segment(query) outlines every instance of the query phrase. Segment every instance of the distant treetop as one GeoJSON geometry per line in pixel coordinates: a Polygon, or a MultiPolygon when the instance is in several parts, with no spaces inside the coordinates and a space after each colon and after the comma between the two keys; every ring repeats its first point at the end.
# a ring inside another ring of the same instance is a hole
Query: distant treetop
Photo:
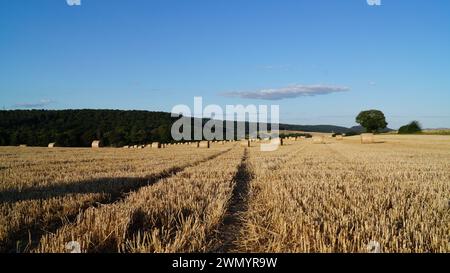
{"type": "Polygon", "coordinates": [[[388,124],[384,115],[384,113],[379,110],[368,110],[360,112],[356,118],[356,122],[358,123],[365,128],[367,132],[376,133],[380,131],[382,129],[386,128],[388,124]]]}

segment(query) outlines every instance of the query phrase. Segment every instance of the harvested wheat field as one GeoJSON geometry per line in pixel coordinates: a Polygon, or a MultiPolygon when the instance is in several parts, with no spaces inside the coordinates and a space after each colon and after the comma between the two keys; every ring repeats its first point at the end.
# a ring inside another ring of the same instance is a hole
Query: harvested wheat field
{"type": "Polygon", "coordinates": [[[362,144],[359,136],[345,138],[339,141],[330,138],[323,144],[315,144],[311,141],[290,141],[273,152],[261,152],[258,144],[244,147],[238,143],[212,143],[210,149],[198,149],[189,145],[173,145],[163,149],[120,149],[108,148],[92,149],[13,147],[0,147],[0,252],[66,252],[67,242],[78,241],[82,252],[368,252],[368,244],[378,243],[380,252],[450,252],[450,136],[412,136],[376,135],[373,143],[362,144]]]}

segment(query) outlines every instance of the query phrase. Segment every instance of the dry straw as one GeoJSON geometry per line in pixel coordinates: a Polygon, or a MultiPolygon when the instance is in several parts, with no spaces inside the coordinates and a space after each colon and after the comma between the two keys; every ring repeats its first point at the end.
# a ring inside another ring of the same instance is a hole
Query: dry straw
{"type": "Polygon", "coordinates": [[[155,149],[161,148],[161,144],[158,142],[153,142],[151,145],[152,148],[157,148],[155,149]]]}
{"type": "Polygon", "coordinates": [[[98,140],[94,140],[91,145],[92,148],[100,148],[101,146],[101,142],[98,140]]]}
{"type": "Polygon", "coordinates": [[[323,136],[316,135],[315,137],[314,135],[312,139],[313,143],[314,144],[324,144],[325,142],[325,137],[323,136]]]}
{"type": "Polygon", "coordinates": [[[210,148],[210,141],[200,141],[199,144],[199,146],[197,147],[202,148],[210,148]]]}
{"type": "Polygon", "coordinates": [[[272,141],[272,143],[278,144],[278,145],[282,146],[283,144],[283,138],[274,138],[272,141]]]}
{"type": "Polygon", "coordinates": [[[372,133],[363,133],[365,134],[361,134],[361,143],[363,144],[374,143],[374,134],[372,133]]]}
{"type": "Polygon", "coordinates": [[[48,148],[52,148],[56,147],[56,143],[49,143],[48,146],[48,148]]]}
{"type": "Polygon", "coordinates": [[[341,135],[336,135],[336,140],[343,140],[343,136],[341,135]]]}
{"type": "Polygon", "coordinates": [[[199,146],[199,142],[198,141],[196,142],[191,142],[190,145],[191,147],[195,147],[198,148],[199,146]]]}
{"type": "Polygon", "coordinates": [[[251,147],[251,141],[246,139],[242,139],[240,142],[241,146],[246,147],[251,147]]]}
{"type": "Polygon", "coordinates": [[[0,252],[28,251],[37,252],[185,252],[220,251],[223,245],[229,243],[230,252],[386,252],[449,252],[447,211],[450,207],[447,164],[450,159],[450,143],[447,138],[439,141],[422,136],[405,140],[397,136],[383,136],[382,140],[392,140],[383,145],[359,144],[358,137],[341,145],[290,145],[269,153],[254,147],[247,156],[245,163],[250,173],[250,192],[236,195],[233,190],[236,174],[240,169],[244,149],[236,147],[214,159],[207,159],[222,149],[197,149],[178,146],[167,150],[153,150],[159,154],[143,161],[143,154],[134,150],[47,149],[43,152],[25,148],[3,148],[2,154],[16,153],[17,164],[9,164],[10,156],[0,156],[0,165],[11,166],[11,173],[3,177],[3,186],[8,189],[42,187],[54,184],[54,178],[64,176],[64,195],[50,191],[36,193],[36,198],[21,202],[14,201],[26,196],[21,193],[4,197],[16,203],[4,202],[0,215],[0,252]],[[99,164],[111,183],[94,186],[89,192],[106,193],[72,195],[70,189],[78,186],[79,181],[91,181],[98,173],[99,164]],[[180,168],[184,170],[148,187],[138,187],[144,184],[116,183],[124,177],[150,177],[158,177],[180,168]],[[73,222],[62,225],[54,232],[41,235],[42,231],[64,219],[77,218],[73,222]],[[230,204],[236,197],[249,199],[244,211],[233,211],[235,204],[230,204]],[[228,221],[222,229],[223,216],[229,214],[243,223],[238,231],[228,221]],[[120,202],[113,202],[112,194],[123,197],[120,202]],[[39,152],[39,169],[35,166],[36,152],[39,152]],[[355,228],[340,228],[348,224],[347,217],[355,228]],[[148,232],[155,228],[168,232],[148,232]],[[15,243],[31,241],[29,246],[15,243]],[[367,179],[377,181],[367,186],[367,179]],[[359,166],[351,166],[349,162],[357,162],[359,166]],[[399,232],[408,236],[392,236],[399,232]],[[313,228],[320,224],[320,232],[313,228]],[[215,236],[222,231],[226,236],[215,236]],[[411,191],[424,193],[410,195],[411,191]],[[77,244],[67,242],[80,242],[80,251],[77,244]],[[224,238],[234,232],[236,236],[224,238]],[[65,166],[68,159],[72,166],[65,166]]]}

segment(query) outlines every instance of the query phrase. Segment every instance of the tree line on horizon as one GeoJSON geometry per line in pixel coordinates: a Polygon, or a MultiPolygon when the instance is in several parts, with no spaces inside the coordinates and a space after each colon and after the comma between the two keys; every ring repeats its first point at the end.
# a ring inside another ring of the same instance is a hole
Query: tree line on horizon
{"type": "Polygon", "coordinates": [[[171,140],[170,131],[171,125],[175,119],[171,117],[170,113],[141,111],[101,110],[15,110],[11,111],[0,111],[0,146],[13,146],[24,144],[31,146],[46,146],[54,141],[58,146],[71,147],[90,147],[93,140],[101,140],[104,146],[121,146],[131,144],[145,143],[154,141],[167,142],[171,140]]]}
{"type": "MultiPolygon", "coordinates": [[[[83,109],[79,110],[7,110],[0,111],[0,146],[15,146],[23,144],[30,146],[46,146],[50,143],[55,143],[59,146],[66,147],[90,147],[93,140],[100,140],[104,146],[120,147],[127,145],[144,144],[154,142],[168,143],[175,142],[170,134],[173,123],[180,117],[172,117],[170,113],[164,112],[156,112],[137,110],[101,110],[83,109]]],[[[279,124],[279,130],[333,133],[352,135],[366,131],[371,132],[379,132],[386,129],[387,124],[383,112],[376,110],[369,110],[360,112],[355,121],[361,124],[361,128],[354,127],[350,128],[330,125],[299,125],[279,124]]],[[[407,133],[417,130],[414,123],[408,127],[408,130],[400,130],[407,133]]],[[[234,139],[238,138],[236,131],[238,122],[234,121],[234,139]]],[[[246,134],[248,137],[250,125],[245,121],[246,134]]],[[[194,132],[194,118],[190,118],[192,127],[192,140],[194,132]]],[[[224,121],[222,129],[225,136],[227,128],[224,121]]],[[[210,119],[202,119],[203,126],[210,119]]],[[[267,129],[270,130],[270,124],[267,124],[267,129]]]]}
{"type": "MultiPolygon", "coordinates": [[[[30,146],[40,146],[45,147],[50,143],[55,143],[59,146],[66,147],[90,147],[93,140],[100,140],[103,146],[119,147],[129,145],[144,144],[154,142],[168,143],[175,142],[170,134],[173,123],[180,117],[172,117],[170,113],[132,110],[97,110],[83,109],[81,110],[20,110],[0,111],[0,146],[15,146],[23,144],[30,146]]],[[[194,127],[194,119],[190,117],[192,128],[194,127]]],[[[222,129],[225,136],[226,128],[225,123],[222,129]]],[[[249,126],[246,122],[246,134],[248,134],[249,126]]],[[[203,126],[209,119],[202,119],[203,126]]],[[[237,130],[237,122],[234,122],[235,133],[237,130]]],[[[194,138],[194,129],[192,129],[191,137],[194,138]]],[[[285,125],[282,129],[289,129],[285,125]]]]}

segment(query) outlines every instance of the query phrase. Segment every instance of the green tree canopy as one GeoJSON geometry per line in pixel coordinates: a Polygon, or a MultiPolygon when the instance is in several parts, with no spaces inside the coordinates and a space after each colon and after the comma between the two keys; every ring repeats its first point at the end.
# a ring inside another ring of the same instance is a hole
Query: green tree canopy
{"type": "Polygon", "coordinates": [[[376,110],[366,110],[368,111],[363,111],[359,113],[359,114],[356,118],[356,122],[358,123],[365,128],[367,132],[373,132],[373,133],[377,132],[382,129],[386,128],[388,124],[382,111],[376,110]]]}
{"type": "Polygon", "coordinates": [[[417,121],[413,121],[408,124],[399,128],[398,133],[401,134],[409,134],[420,133],[422,130],[420,123],[417,121]]]}
{"type": "Polygon", "coordinates": [[[60,146],[67,147],[89,147],[93,140],[101,140],[105,146],[114,146],[119,147],[124,145],[145,144],[154,141],[168,142],[172,140],[170,133],[170,128],[175,119],[171,117],[170,113],[142,111],[98,110],[87,110],[63,110],[59,111],[47,110],[24,110],[0,111],[0,145],[13,145],[26,144],[30,146],[42,146],[46,147],[48,143],[55,142],[60,146]]]}

